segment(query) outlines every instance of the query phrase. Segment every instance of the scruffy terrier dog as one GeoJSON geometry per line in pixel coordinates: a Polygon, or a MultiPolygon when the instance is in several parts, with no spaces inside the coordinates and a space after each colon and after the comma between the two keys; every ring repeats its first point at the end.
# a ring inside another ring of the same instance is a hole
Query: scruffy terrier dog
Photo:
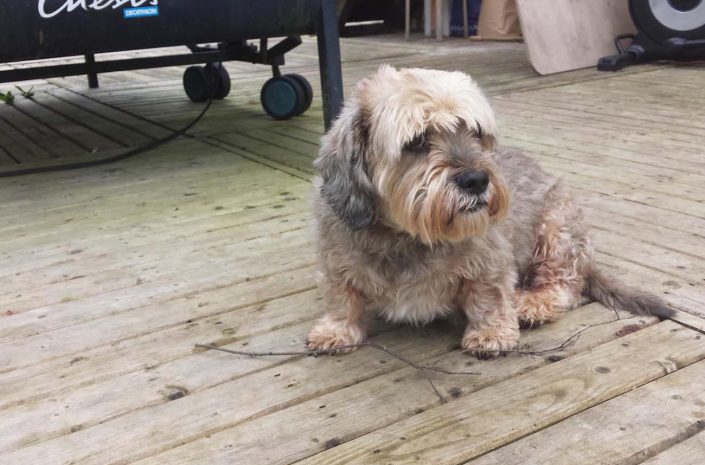
{"type": "Polygon", "coordinates": [[[320,285],[327,311],[307,336],[309,349],[329,349],[362,343],[366,335],[363,317],[367,310],[379,310],[389,321],[421,324],[459,310],[468,320],[461,347],[478,356],[487,357],[518,346],[520,324],[529,327],[554,320],[563,311],[576,306],[582,293],[608,306],[643,314],[669,315],[670,309],[656,297],[619,286],[595,270],[592,250],[580,212],[562,185],[526,156],[513,151],[495,149],[497,130],[492,108],[474,81],[464,73],[382,66],[376,74],[360,82],[332,129],[324,138],[315,166],[320,175],[315,182],[314,206],[319,234],[320,285]]]}

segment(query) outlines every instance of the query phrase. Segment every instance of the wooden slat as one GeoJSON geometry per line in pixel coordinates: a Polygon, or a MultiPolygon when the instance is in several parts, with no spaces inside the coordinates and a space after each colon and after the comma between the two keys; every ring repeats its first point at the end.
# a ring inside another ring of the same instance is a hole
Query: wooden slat
{"type": "MultiPolygon", "coordinates": [[[[548,117],[544,122],[550,130],[542,133],[540,139],[536,139],[538,129],[528,114],[500,118],[501,128],[507,128],[502,132],[509,138],[518,139],[527,143],[527,147],[538,146],[539,150],[548,151],[553,147],[553,152],[563,157],[576,157],[581,154],[591,155],[593,159],[602,156],[615,156],[617,164],[623,159],[635,162],[643,162],[643,169],[648,169],[649,165],[656,166],[665,159],[672,162],[663,167],[667,170],[677,169],[687,173],[686,168],[692,165],[696,172],[702,175],[703,161],[693,155],[697,155],[697,138],[687,135],[680,136],[690,140],[686,142],[677,140],[674,136],[663,134],[661,138],[655,138],[656,134],[635,137],[624,135],[619,131],[592,126],[589,121],[581,121],[578,117],[573,125],[552,121],[548,117]],[[547,145],[550,147],[542,147],[537,144],[547,145]]],[[[652,132],[665,131],[665,128],[654,128],[652,132]]],[[[506,108],[507,113],[511,115],[512,109],[506,108]]]]}
{"type": "Polygon", "coordinates": [[[681,311],[677,311],[672,317],[673,321],[677,321],[685,326],[700,332],[705,332],[705,318],[700,317],[686,312],[681,311]]]}
{"type": "Polygon", "coordinates": [[[30,100],[21,100],[14,106],[43,124],[51,127],[78,146],[92,153],[106,151],[126,146],[111,136],[102,131],[98,130],[91,124],[86,124],[86,115],[74,112],[74,108],[64,105],[51,105],[43,92],[39,92],[30,100]]]}
{"type": "MultiPolygon", "coordinates": [[[[380,357],[354,356],[344,377],[332,375],[340,370],[338,361],[320,359],[317,364],[321,370],[312,370],[313,360],[292,356],[257,359],[225,356],[221,353],[208,353],[198,350],[189,355],[147,370],[142,370],[52,397],[39,403],[25,404],[9,411],[18,425],[34,424],[30,429],[22,429],[0,440],[0,451],[10,451],[51,438],[69,434],[72,427],[80,425],[83,430],[124,414],[142,416],[137,411],[145,408],[170,411],[178,405],[164,406],[170,399],[164,394],[174,391],[168,386],[178,386],[184,390],[194,408],[206,408],[203,403],[218,402],[219,393],[232,399],[230,414],[222,411],[209,427],[250,419],[329,390],[342,383],[363,380],[398,368],[398,362],[385,356],[381,358],[386,363],[380,363],[380,357]],[[40,426],[44,419],[51,419],[58,403],[87,407],[65,412],[51,422],[40,426]],[[118,390],[126,395],[119,400],[106,398],[105,393],[118,390]],[[271,384],[270,393],[266,396],[262,390],[247,387],[271,384]],[[330,385],[313,380],[326,374],[330,385]],[[293,385],[282,390],[283,385],[293,385]]],[[[252,336],[224,346],[231,349],[266,350],[272,347],[296,351],[304,346],[307,331],[313,323],[311,321],[252,336]]],[[[382,343],[409,356],[419,357],[419,347],[412,342],[416,331],[408,329],[400,332],[388,332],[377,335],[382,343]]],[[[427,348],[429,352],[425,357],[446,352],[449,346],[447,338],[443,338],[440,328],[432,332],[437,339],[427,348]]],[[[234,321],[225,315],[220,328],[227,333],[232,332],[232,327],[224,326],[234,321]]],[[[128,455],[140,452],[125,449],[116,453],[128,455]]],[[[98,427],[109,432],[110,427],[98,427]]],[[[148,448],[159,445],[152,443],[148,448]]]]}
{"type": "Polygon", "coordinates": [[[112,126],[108,126],[111,133],[116,133],[126,142],[131,143],[136,145],[141,143],[168,135],[168,131],[150,122],[138,119],[126,112],[117,109],[111,106],[100,103],[94,99],[76,92],[63,89],[55,89],[47,92],[47,95],[61,102],[65,102],[66,106],[73,106],[82,110],[96,115],[105,120],[116,123],[112,126]]]}
{"type": "Polygon", "coordinates": [[[688,439],[644,462],[643,465],[670,465],[674,464],[681,465],[699,465],[705,462],[705,433],[700,433],[688,439]]]}
{"type": "MultiPolygon", "coordinates": [[[[306,209],[292,191],[286,196],[273,192],[270,198],[255,199],[237,208],[216,204],[210,206],[211,215],[198,217],[191,221],[184,221],[165,225],[151,224],[147,227],[136,228],[131,225],[102,232],[96,228],[87,228],[83,234],[71,237],[66,234],[28,236],[26,242],[12,241],[24,247],[4,253],[4,262],[8,268],[0,276],[7,276],[10,282],[18,284],[30,274],[34,275],[35,283],[41,283],[38,274],[50,277],[52,272],[55,278],[81,271],[80,267],[85,265],[87,260],[99,260],[109,267],[130,262],[127,257],[138,259],[144,258],[145,265],[159,256],[160,249],[168,254],[168,246],[197,246],[202,240],[204,246],[213,245],[229,240],[235,241],[240,227],[251,238],[266,234],[258,222],[267,222],[283,229],[293,229],[297,220],[299,225],[308,224],[306,209]],[[123,261],[109,260],[110,251],[118,240],[123,242],[123,261]],[[165,240],[159,246],[149,247],[155,233],[163,234],[165,240]],[[34,253],[34,260],[28,262],[22,258],[31,249],[34,253]],[[294,214],[299,216],[290,218],[294,214]]],[[[180,207],[171,207],[172,211],[180,211],[180,207]]]]}
{"type": "Polygon", "coordinates": [[[5,146],[0,145],[0,165],[15,165],[19,163],[19,159],[14,157],[5,146]]]}
{"type": "Polygon", "coordinates": [[[420,463],[454,464],[471,459],[509,442],[654,380],[705,357],[705,347],[698,333],[670,322],[663,323],[628,336],[622,340],[605,344],[588,353],[550,365],[507,381],[469,397],[429,411],[326,451],[300,463],[305,464],[402,463],[411,459],[420,463]]]}
{"type": "MultiPolygon", "coordinates": [[[[217,417],[209,417],[207,428],[197,435],[201,437],[233,424],[238,424],[267,414],[265,425],[299,423],[296,419],[282,420],[297,415],[304,409],[303,405],[292,412],[283,411],[281,415],[268,415],[290,405],[316,397],[349,385],[355,385],[354,393],[346,390],[306,403],[306,409],[312,404],[328,406],[320,410],[327,419],[332,411],[341,412],[336,424],[346,424],[344,412],[349,411],[341,402],[360,406],[361,393],[376,392],[378,397],[366,397],[390,414],[399,414],[399,408],[393,405],[383,407],[382,401],[387,397],[386,392],[412,391],[424,401],[416,404],[411,396],[406,411],[410,413],[419,408],[431,407],[439,403],[422,378],[415,375],[399,361],[366,349],[343,358],[292,359],[291,363],[282,364],[193,395],[185,399],[192,409],[209,412],[213,409],[203,404],[221,403],[219,398],[232,397],[229,413],[219,408],[217,417]],[[413,390],[390,380],[400,377],[417,386],[413,390]],[[385,373],[390,373],[381,380],[374,377],[385,373]],[[246,386],[260,386],[259,390],[246,389],[246,386]]],[[[381,334],[374,339],[406,357],[419,361],[445,353],[458,342],[460,327],[450,331],[447,325],[437,325],[426,332],[423,345],[418,344],[419,334],[409,328],[381,334]]],[[[535,366],[552,363],[541,358],[518,358],[504,360],[497,366],[489,368],[482,378],[471,377],[467,381],[469,385],[456,394],[457,379],[439,380],[440,385],[456,397],[535,366]]],[[[555,345],[576,331],[579,323],[608,322],[614,315],[597,305],[583,311],[574,313],[557,327],[550,327],[529,334],[526,343],[555,345]]],[[[161,449],[163,444],[177,444],[200,430],[192,425],[184,424],[160,439],[155,437],[140,450],[116,448],[113,459],[101,453],[102,460],[132,460],[147,452],[161,449]]],[[[584,350],[605,340],[613,339],[623,326],[633,327],[634,321],[626,321],[596,327],[594,332],[585,334],[585,339],[567,353],[584,350]]],[[[229,449],[229,460],[239,463],[257,463],[261,461],[250,455],[232,456],[233,452],[239,451],[243,454],[252,454],[251,443],[254,439],[248,431],[261,431],[270,428],[259,426],[260,421],[255,420],[251,429],[243,424],[235,435],[241,438],[243,446],[229,449]],[[244,444],[251,444],[246,451],[244,444]]],[[[184,415],[183,407],[177,409],[177,405],[165,404],[154,409],[163,413],[154,415],[166,421],[171,414],[184,415]]],[[[307,436],[294,447],[308,447],[311,452],[317,450],[324,445],[311,442],[307,436]]],[[[468,357],[457,353],[453,364],[465,367],[468,357]]],[[[106,424],[96,427],[90,435],[116,429],[106,424]]],[[[304,331],[292,339],[300,342],[305,335],[304,327],[297,330],[304,331]]],[[[162,463],[171,463],[175,458],[155,458],[162,463]]],[[[277,453],[284,453],[289,448],[283,443],[277,453]]],[[[269,344],[279,345],[269,338],[269,344]]],[[[222,433],[232,438],[233,433],[222,433]]],[[[218,359],[222,359],[221,354],[215,354],[218,359]]],[[[254,347],[263,347],[260,342],[254,347]]],[[[115,419],[129,423],[133,421],[115,419]]]]}
{"type": "Polygon", "coordinates": [[[20,131],[8,123],[0,112],[0,132],[3,136],[1,144],[7,156],[11,157],[10,161],[2,164],[8,166],[8,168],[17,168],[15,165],[51,157],[50,153],[38,145],[20,131]]]}
{"type": "MultiPolygon", "coordinates": [[[[279,367],[255,373],[248,379],[237,379],[230,383],[225,383],[178,400],[126,414],[112,420],[72,434],[69,439],[78,447],[66,447],[66,438],[60,437],[1,455],[2,460],[9,463],[16,461],[40,459],[46,463],[63,463],[72,456],[86,463],[104,464],[119,461],[124,462],[138,458],[147,450],[156,451],[194,436],[198,437],[216,431],[219,427],[259,415],[263,399],[268,409],[275,409],[320,393],[338,389],[347,384],[366,379],[380,372],[392,369],[396,361],[387,356],[372,357],[352,355],[359,363],[350,366],[347,371],[349,378],[340,378],[333,375],[340,370],[334,358],[315,359],[306,357],[299,363],[286,368],[279,367]],[[287,390],[276,405],[270,405],[266,391],[267,386],[272,391],[287,390]],[[237,393],[239,402],[223,402],[237,393]],[[104,439],[114,444],[107,450],[103,444],[104,439]],[[311,370],[315,363],[319,366],[317,370],[311,370]],[[181,421],[186,417],[191,417],[191,421],[181,421]],[[115,437],[115,431],[121,431],[119,437],[115,437]]],[[[421,348],[410,338],[397,336],[397,342],[385,341],[402,352],[416,354],[421,348]]],[[[429,357],[448,350],[446,341],[440,340],[436,347],[427,346],[423,356],[429,357]]]]}
{"type": "MultiPolygon", "coordinates": [[[[19,208],[6,216],[9,223],[0,228],[4,234],[31,247],[33,238],[66,238],[67,232],[82,227],[92,230],[100,227],[102,231],[125,229],[138,224],[163,227],[213,216],[240,210],[248,205],[277,200],[281,205],[286,197],[279,193],[291,191],[301,195],[304,190],[300,180],[271,176],[272,172],[253,172],[259,176],[243,177],[239,184],[237,176],[220,176],[215,171],[208,182],[190,182],[179,177],[165,180],[159,185],[144,186],[153,189],[149,194],[122,190],[117,195],[84,201],[71,202],[65,207],[40,209],[34,214],[23,216],[19,208]],[[88,205],[93,205],[92,209],[83,209],[88,205]],[[214,210],[219,205],[222,209],[214,210]]],[[[7,244],[8,250],[16,249],[16,244],[7,244]]],[[[121,190],[119,185],[115,190],[121,190]]]]}
{"type": "Polygon", "coordinates": [[[315,303],[316,297],[311,291],[314,287],[310,269],[295,268],[257,279],[220,286],[189,294],[132,312],[133,322],[139,329],[143,328],[140,317],[159,309],[172,314],[169,321],[152,320],[154,331],[135,330],[130,337],[114,340],[77,354],[70,354],[59,357],[44,357],[44,363],[27,364],[21,369],[0,373],[1,409],[47,397],[51,395],[164,363],[191,353],[195,343],[227,344],[280,328],[311,320],[320,313],[315,303]],[[301,311],[291,313],[292,304],[301,311]]]}
{"type": "MultiPolygon", "coordinates": [[[[123,263],[111,265],[108,254],[91,257],[89,253],[75,261],[63,260],[51,267],[51,271],[57,270],[48,276],[44,270],[32,270],[27,273],[26,283],[13,285],[13,291],[2,295],[0,302],[4,302],[12,312],[12,316],[5,319],[0,330],[0,341],[14,340],[86,322],[94,318],[106,316],[107,309],[87,305],[85,301],[107,293],[115,298],[127,295],[139,279],[139,293],[153,301],[179,292],[186,293],[190,289],[198,289],[209,281],[194,277],[190,282],[179,286],[172,285],[187,274],[197,275],[199,269],[209,269],[210,282],[215,283],[220,277],[232,280],[236,278],[237,273],[227,271],[233,263],[252,264],[246,277],[250,279],[267,272],[268,263],[263,264],[248,258],[249,252],[236,253],[224,260],[214,260],[213,256],[226,253],[230,250],[261,246],[263,242],[271,242],[273,247],[278,247],[282,238],[293,243],[299,243],[302,223],[306,223],[305,218],[292,225],[293,219],[274,218],[271,222],[258,222],[232,231],[234,238],[227,238],[228,229],[222,240],[210,244],[206,237],[199,237],[204,244],[190,245],[181,241],[169,241],[163,249],[147,251],[141,248],[132,251],[123,263]],[[17,298],[17,292],[24,292],[28,296],[34,293],[43,293],[29,310],[25,310],[22,299],[17,298]],[[86,271],[92,265],[103,270],[86,276],[86,271]],[[191,253],[173,254],[175,249],[187,250],[191,253]],[[165,293],[164,286],[170,284],[174,292],[165,293]],[[239,233],[246,233],[250,228],[252,236],[235,236],[239,233]],[[32,275],[36,277],[36,283],[31,282],[32,275]],[[43,301],[46,305],[36,305],[43,301]],[[266,228],[267,234],[261,233],[266,228]]],[[[310,248],[303,246],[303,253],[295,253],[287,259],[298,257],[305,258],[310,248]]],[[[72,258],[84,254],[75,249],[72,258]]],[[[118,309],[112,308],[111,315],[118,309]]]]}
{"type": "Polygon", "coordinates": [[[499,449],[468,463],[474,465],[534,465],[550,463],[561,464],[588,465],[603,463],[638,463],[685,440],[684,444],[666,452],[657,463],[680,464],[685,463],[700,464],[705,463],[705,434],[696,435],[691,442],[687,439],[705,428],[705,417],[702,412],[702,407],[705,403],[705,394],[696,380],[705,380],[705,362],[699,362],[572,417],[558,424],[499,449]],[[680,455],[686,460],[675,460],[680,455]]]}
{"type": "MultiPolygon", "coordinates": [[[[302,403],[293,407],[233,427],[145,460],[140,465],[163,463],[191,463],[199,457],[207,456],[215,463],[291,463],[329,448],[334,444],[358,437],[370,431],[384,427],[438,406],[439,400],[423,376],[409,366],[396,371],[302,403]],[[263,449],[263,443],[269,439],[272,445],[263,449]],[[267,439],[262,436],[263,430],[268,432],[267,439]],[[293,423],[297,428],[288,428],[293,423]]],[[[450,400],[474,396],[483,389],[491,389],[496,383],[587,350],[626,333],[623,328],[639,330],[654,320],[631,320],[615,321],[609,311],[597,305],[591,305],[568,314],[554,325],[547,326],[524,333],[522,343],[529,349],[556,347],[585,325],[594,324],[598,325],[584,332],[575,344],[564,351],[554,351],[539,357],[510,356],[482,364],[457,350],[449,354],[431,360],[429,364],[454,371],[477,371],[482,375],[432,375],[435,384],[441,393],[450,400]]],[[[344,376],[347,359],[340,361],[340,372],[335,377],[344,376]]],[[[447,335],[458,340],[460,327],[447,335]]]]}
{"type": "MultiPolygon", "coordinates": [[[[80,326],[62,329],[0,344],[1,372],[36,363],[42,360],[82,351],[111,342],[140,335],[182,320],[184,316],[163,304],[144,315],[144,309],[116,314],[109,318],[92,320],[80,326]],[[69,337],[77,332],[84,335],[80,338],[69,337]],[[31,359],[26,358],[27,353],[34,353],[31,359]],[[137,331],[134,325],[140,322],[137,331]]],[[[281,254],[264,262],[260,259],[262,252],[259,244],[253,242],[251,250],[238,256],[225,249],[221,252],[232,257],[224,262],[200,266],[210,270],[213,276],[229,276],[231,280],[245,282],[249,279],[275,274],[286,269],[295,261],[302,261],[312,254],[312,250],[306,246],[308,239],[284,233],[275,247],[281,254]],[[241,264],[242,268],[231,270],[234,261],[241,264]]],[[[134,282],[140,280],[140,274],[128,276],[127,282],[118,289],[131,289],[135,294],[134,282]]],[[[92,295],[103,297],[113,288],[109,288],[81,297],[82,301],[92,295]]],[[[162,287],[175,280],[161,281],[162,287]]],[[[264,238],[262,242],[271,242],[269,238],[264,238]]],[[[186,273],[195,271],[186,268],[186,273]]],[[[68,300],[78,300],[69,297],[68,300]]],[[[83,303],[78,301],[74,305],[83,303]]]]}
{"type": "Polygon", "coordinates": [[[43,135],[29,125],[26,120],[20,120],[12,108],[4,105],[0,107],[0,129],[3,135],[3,143],[16,160],[22,162],[55,158],[55,155],[39,142],[43,135]]]}
{"type": "Polygon", "coordinates": [[[240,150],[272,161],[276,163],[290,167],[304,174],[310,174],[313,172],[312,163],[317,151],[313,151],[308,155],[304,155],[281,146],[255,139],[245,135],[236,133],[217,135],[213,138],[233,146],[240,150]]]}
{"type": "Polygon", "coordinates": [[[59,115],[53,114],[35,104],[30,100],[22,98],[16,100],[12,108],[13,112],[10,116],[18,129],[22,131],[26,136],[31,137],[56,157],[71,158],[92,152],[96,147],[93,140],[86,143],[81,141],[81,137],[87,137],[91,135],[59,115]]]}
{"type": "MultiPolygon", "coordinates": [[[[177,386],[189,394],[204,390],[283,363],[287,358],[283,357],[261,358],[238,358],[218,352],[206,356],[199,350],[168,361],[147,369],[141,369],[62,392],[54,392],[45,399],[30,401],[3,410],[6,433],[0,439],[0,454],[56,437],[68,435],[77,428],[85,429],[123,414],[169,401],[168,395],[178,390],[177,386]],[[64,409],[57,415],[56,405],[70,405],[71,409],[64,409]],[[121,396],[110,396],[109,392],[120,392],[121,396]]],[[[267,350],[274,346],[287,350],[300,350],[311,321],[252,336],[223,346],[232,349],[267,350]]],[[[226,318],[218,320],[221,332],[230,333],[233,327],[226,326],[234,321],[226,318]]],[[[85,360],[77,360],[73,364],[84,365],[85,360]]],[[[202,337],[207,334],[196,334],[193,338],[202,337]]]]}
{"type": "MultiPolygon", "coordinates": [[[[114,148],[131,146],[133,138],[131,133],[124,130],[125,128],[105,118],[102,114],[95,112],[90,112],[79,106],[73,104],[66,100],[62,100],[57,98],[51,93],[42,92],[37,94],[33,97],[33,102],[50,111],[60,115],[68,119],[76,125],[81,126],[98,135],[102,140],[96,137],[96,146],[103,145],[109,148],[114,148]]],[[[146,139],[142,138],[143,144],[146,139]]]]}
{"type": "Polygon", "coordinates": [[[50,182],[37,186],[27,182],[30,178],[9,178],[4,181],[3,187],[7,194],[6,203],[0,204],[0,208],[5,214],[32,213],[26,206],[32,204],[32,198],[29,194],[44,199],[48,211],[62,206],[70,208],[80,208],[81,201],[87,204],[98,199],[93,188],[104,190],[111,197],[125,196],[129,198],[155,191],[163,190],[167,193],[189,192],[188,187],[194,183],[209,185],[217,181],[228,187],[220,177],[241,175],[253,185],[258,182],[252,171],[260,170],[259,175],[264,179],[277,174],[261,170],[262,165],[254,164],[232,152],[216,149],[211,145],[184,139],[180,139],[149,152],[118,163],[75,171],[50,173],[43,175],[50,182]],[[57,189],[61,190],[62,196],[52,196],[57,189]]]}

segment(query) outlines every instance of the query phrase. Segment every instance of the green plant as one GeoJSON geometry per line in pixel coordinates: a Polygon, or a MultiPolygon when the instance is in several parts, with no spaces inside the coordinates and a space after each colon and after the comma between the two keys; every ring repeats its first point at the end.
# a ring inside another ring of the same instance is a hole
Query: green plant
{"type": "Polygon", "coordinates": [[[0,101],[4,102],[4,103],[9,105],[13,105],[15,97],[14,96],[11,91],[3,92],[0,91],[0,101]]]}

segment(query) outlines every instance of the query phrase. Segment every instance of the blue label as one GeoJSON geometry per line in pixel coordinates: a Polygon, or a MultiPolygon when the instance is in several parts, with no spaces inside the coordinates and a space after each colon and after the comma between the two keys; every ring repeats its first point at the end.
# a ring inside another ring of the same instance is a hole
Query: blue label
{"type": "Polygon", "coordinates": [[[159,6],[150,6],[148,7],[144,7],[126,8],[123,10],[124,18],[127,19],[146,17],[159,16],[159,6]]]}

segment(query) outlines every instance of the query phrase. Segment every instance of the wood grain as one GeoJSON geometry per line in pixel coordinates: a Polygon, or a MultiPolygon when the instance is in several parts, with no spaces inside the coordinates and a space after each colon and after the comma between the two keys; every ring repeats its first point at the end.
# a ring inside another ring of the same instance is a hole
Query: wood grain
{"type": "Polygon", "coordinates": [[[410,459],[421,463],[454,464],[469,460],[510,442],[654,380],[705,357],[705,347],[698,333],[669,322],[664,322],[658,325],[603,345],[588,353],[535,370],[458,401],[436,408],[321,453],[300,463],[306,464],[407,463],[410,459]]]}
{"type": "Polygon", "coordinates": [[[705,362],[699,362],[572,417],[558,424],[499,449],[468,463],[474,465],[533,465],[549,463],[569,463],[577,465],[590,465],[598,463],[639,463],[663,451],[663,456],[656,462],[665,464],[702,463],[705,453],[703,434],[697,434],[705,428],[705,416],[702,408],[705,403],[705,394],[694,380],[705,380],[705,362]],[[676,460],[680,456],[685,460],[676,460]],[[692,442],[688,439],[694,435],[692,442]]]}

